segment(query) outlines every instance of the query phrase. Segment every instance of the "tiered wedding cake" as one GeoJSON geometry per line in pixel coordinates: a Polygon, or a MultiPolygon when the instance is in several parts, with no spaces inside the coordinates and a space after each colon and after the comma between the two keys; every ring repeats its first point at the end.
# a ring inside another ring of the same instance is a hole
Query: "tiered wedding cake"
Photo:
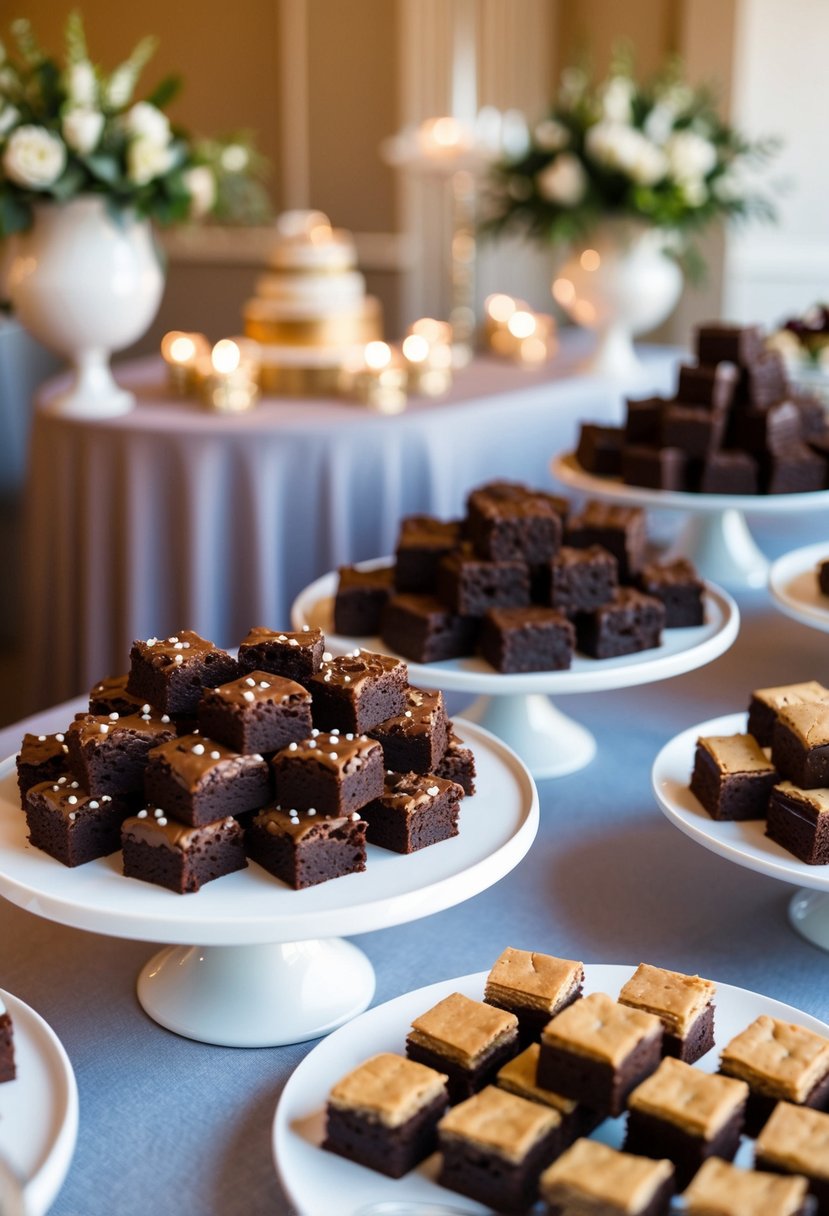
{"type": "Polygon", "coordinates": [[[260,343],[263,387],[266,391],[296,394],[330,392],[336,388],[341,367],[355,349],[360,349],[368,342],[382,337],[382,317],[379,301],[366,295],[365,277],[356,270],[356,249],[350,232],[332,228],[327,217],[319,211],[292,211],[284,213],[276,223],[276,237],[268,259],[270,269],[256,282],[256,294],[244,308],[244,334],[260,343]]]}

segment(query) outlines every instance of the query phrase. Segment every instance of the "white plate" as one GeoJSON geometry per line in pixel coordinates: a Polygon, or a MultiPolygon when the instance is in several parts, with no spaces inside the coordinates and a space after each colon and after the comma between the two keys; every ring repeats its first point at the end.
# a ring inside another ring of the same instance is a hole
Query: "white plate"
{"type": "Polygon", "coordinates": [[[366,871],[299,891],[292,890],[255,865],[205,885],[199,892],[183,896],[153,884],[123,877],[120,852],[70,869],[28,843],[25,817],[20,807],[12,757],[0,765],[0,894],[43,917],[90,931],[139,940],[208,946],[304,941],[313,938],[357,934],[410,921],[457,904],[492,885],[512,869],[529,849],[538,827],[538,800],[533,780],[508,747],[480,728],[457,718],[456,730],[474,752],[478,772],[476,796],[462,800],[459,835],[406,857],[369,845],[366,871]]]}
{"type": "Polygon", "coordinates": [[[829,598],[819,590],[817,568],[820,562],[829,559],[829,540],[793,551],[779,558],[772,564],[769,574],[769,589],[776,604],[785,614],[802,623],[819,630],[829,632],[829,598]]]}
{"type": "MultiPolygon", "coordinates": [[[[370,1056],[383,1050],[404,1054],[404,1041],[413,1018],[455,990],[477,999],[482,999],[486,973],[482,972],[420,988],[366,1012],[315,1047],[292,1074],[279,1101],[273,1125],[272,1144],[277,1171],[293,1205],[302,1216],[352,1216],[364,1205],[386,1201],[443,1202],[462,1212],[483,1213],[489,1209],[436,1185],[437,1154],[398,1181],[320,1149],[324,1126],[324,1105],[331,1086],[344,1074],[370,1056]]],[[[715,1028],[717,1046],[698,1063],[704,1071],[716,1070],[720,1047],[762,1013],[800,1024],[823,1035],[829,1034],[829,1027],[812,1017],[778,1001],[729,985],[717,984],[715,1028]]],[[[585,992],[604,991],[615,997],[635,967],[597,964],[586,966],[585,992]]],[[[606,1143],[621,1145],[624,1120],[607,1120],[595,1134],[606,1143]]],[[[737,1163],[750,1164],[751,1151],[745,1141],[737,1163]]]]}
{"type": "Polygon", "coordinates": [[[723,736],[746,732],[746,713],[735,713],[698,724],[677,735],[659,752],[652,769],[652,786],[658,802],[668,819],[684,833],[716,854],[744,867],[798,886],[829,892],[829,866],[811,866],[800,861],[766,836],[764,819],[738,822],[716,821],[710,817],[688,787],[693,767],[697,739],[701,736],[723,736]]]}
{"type": "MultiPolygon", "coordinates": [[[[660,680],[693,670],[711,661],[727,650],[736,637],[739,627],[739,612],[733,599],[718,587],[708,583],[704,598],[706,619],[703,626],[665,630],[660,647],[613,659],[597,660],[576,653],[570,670],[507,674],[496,672],[483,658],[469,657],[419,665],[406,659],[412,682],[451,691],[486,695],[559,694],[616,689],[660,680]]],[[[389,654],[395,654],[380,637],[348,637],[333,633],[333,604],[338,578],[337,572],[329,572],[305,588],[293,603],[291,618],[294,629],[299,630],[306,624],[323,630],[329,650],[339,654],[358,647],[389,654]]],[[[358,564],[361,570],[390,564],[392,558],[384,558],[358,564]]]]}
{"type": "Polygon", "coordinates": [[[78,1094],[72,1067],[58,1038],[42,1017],[19,999],[5,992],[0,993],[12,1020],[17,1074],[14,1080],[0,1085],[0,1153],[24,1183],[27,1216],[42,1216],[51,1206],[66,1176],[74,1150],[78,1125],[78,1094]]]}

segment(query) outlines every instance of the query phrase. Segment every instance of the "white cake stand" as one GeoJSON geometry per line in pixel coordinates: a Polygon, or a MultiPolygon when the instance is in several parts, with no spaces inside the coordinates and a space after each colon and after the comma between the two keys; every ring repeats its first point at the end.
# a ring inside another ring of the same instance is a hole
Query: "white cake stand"
{"type": "Polygon", "coordinates": [[[769,574],[769,589],[776,606],[785,614],[803,624],[823,632],[829,632],[829,598],[820,592],[817,576],[817,568],[820,562],[829,559],[829,540],[793,551],[779,558],[772,564],[769,574]]]}
{"type": "Polygon", "coordinates": [[[621,504],[681,512],[689,516],[669,556],[688,556],[705,578],[735,589],[764,586],[768,577],[769,563],[750,533],[744,514],[777,516],[829,506],[829,490],[804,493],[768,495],[739,495],[705,494],[659,490],[626,485],[616,478],[596,476],[585,472],[573,453],[557,456],[551,464],[553,475],[565,485],[599,499],[621,504]]]}
{"type": "Polygon", "coordinates": [[[498,740],[477,726],[458,720],[458,733],[475,753],[479,792],[462,800],[459,835],[406,857],[369,845],[366,871],[295,892],[256,865],[206,884],[198,893],[183,895],[123,876],[120,853],[70,869],[28,843],[25,819],[19,804],[12,758],[0,765],[0,894],[37,915],[78,928],[116,937],[170,943],[141,970],[137,995],[146,1012],[160,1024],[186,1037],[227,1046],[271,1046],[303,1041],[329,1032],[369,1006],[374,992],[374,970],[365,955],[342,937],[405,923],[458,904],[491,886],[516,866],[529,849],[538,828],[538,795],[531,777],[517,758],[498,740]]]}
{"type": "MultiPolygon", "coordinates": [[[[699,627],[665,630],[661,647],[614,659],[597,660],[576,654],[569,670],[510,674],[497,673],[484,659],[472,657],[427,664],[408,663],[410,681],[449,692],[467,693],[479,698],[463,713],[509,744],[538,779],[562,776],[580,769],[592,760],[596,750],[595,738],[587,729],[555,708],[547,694],[585,693],[630,687],[669,678],[703,666],[725,652],[737,636],[740,615],[733,599],[720,589],[709,585],[705,595],[706,623],[699,627]]],[[[304,625],[323,629],[328,647],[333,653],[344,653],[357,647],[394,654],[380,637],[344,637],[333,632],[333,606],[338,574],[332,571],[308,586],[293,602],[291,617],[294,629],[301,630],[304,625]]],[[[390,557],[358,564],[362,570],[389,564],[390,557]]]]}
{"type": "Polygon", "coordinates": [[[652,785],[659,805],[669,820],[684,833],[712,852],[736,864],[802,888],[795,893],[789,903],[789,920],[798,933],[824,950],[829,950],[829,866],[811,866],[800,861],[765,835],[765,822],[761,820],[737,822],[715,821],[707,814],[688,787],[694,761],[696,741],[701,736],[725,736],[746,731],[746,713],[736,713],[701,723],[675,736],[658,754],[652,769],[652,785]]]}

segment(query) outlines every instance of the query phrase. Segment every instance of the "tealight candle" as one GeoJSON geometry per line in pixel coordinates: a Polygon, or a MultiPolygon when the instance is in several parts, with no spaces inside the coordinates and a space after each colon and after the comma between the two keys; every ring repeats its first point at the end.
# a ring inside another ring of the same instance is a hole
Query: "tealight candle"
{"type": "Polygon", "coordinates": [[[182,396],[188,395],[196,390],[201,376],[200,369],[210,349],[208,341],[204,334],[179,331],[172,331],[164,335],[161,344],[161,353],[167,368],[169,384],[175,393],[182,396]]]}
{"type": "Polygon", "coordinates": [[[525,302],[500,293],[488,297],[485,303],[484,337],[489,348],[494,353],[514,360],[528,366],[539,366],[557,350],[555,321],[552,316],[534,312],[525,302]]]}
{"type": "Polygon", "coordinates": [[[203,388],[203,399],[208,408],[217,412],[228,413],[244,412],[253,408],[259,399],[258,362],[253,345],[243,340],[222,339],[213,346],[210,357],[210,370],[205,378],[203,388]]]}
{"type": "MultiPolygon", "coordinates": [[[[402,342],[402,353],[407,374],[407,392],[432,397],[436,397],[448,391],[452,382],[452,348],[446,341],[430,343],[423,332],[412,332],[402,342]]],[[[435,326],[442,324],[434,321],[435,326]]]]}
{"type": "Polygon", "coordinates": [[[350,398],[383,413],[396,413],[405,409],[407,373],[388,344],[380,341],[374,341],[367,344],[362,353],[362,358],[353,365],[345,365],[343,383],[344,391],[350,398]]]}

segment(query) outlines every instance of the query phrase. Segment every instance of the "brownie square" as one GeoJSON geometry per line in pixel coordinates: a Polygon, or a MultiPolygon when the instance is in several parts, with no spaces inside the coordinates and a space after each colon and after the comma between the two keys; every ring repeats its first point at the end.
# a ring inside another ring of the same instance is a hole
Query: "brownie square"
{"type": "Polygon", "coordinates": [[[604,476],[617,476],[621,471],[621,452],[624,435],[623,428],[586,423],[581,423],[576,452],[576,458],[582,469],[595,475],[604,476]]]}
{"type": "Polygon", "coordinates": [[[491,498],[504,501],[520,500],[529,496],[545,500],[560,517],[562,521],[566,520],[569,509],[569,502],[566,497],[532,489],[523,483],[504,480],[493,480],[473,489],[467,496],[466,507],[468,512],[472,496],[481,493],[485,493],[491,498]]]}
{"type": "Polygon", "coordinates": [[[306,812],[270,807],[256,814],[246,830],[246,844],[248,855],[268,872],[296,890],[365,870],[366,860],[365,822],[357,811],[338,815],[324,815],[312,810],[306,812]]]}
{"type": "Polygon", "coordinates": [[[337,729],[358,734],[364,733],[387,719],[405,711],[408,682],[408,667],[401,660],[364,650],[357,649],[349,654],[325,661],[317,674],[307,682],[312,695],[312,714],[315,726],[321,730],[337,729]]]}
{"type": "Polygon", "coordinates": [[[657,1161],[618,1151],[599,1142],[580,1139],[543,1172],[540,1179],[540,1193],[551,1216],[655,1216],[667,1216],[671,1198],[674,1193],[674,1168],[668,1160],[657,1161]]]}
{"type": "Polygon", "coordinates": [[[667,1158],[674,1163],[678,1186],[685,1186],[708,1157],[714,1156],[727,1160],[733,1159],[740,1142],[749,1088],[744,1082],[715,1074],[705,1073],[680,1060],[668,1057],[663,1059],[656,1071],[633,1090],[628,1099],[628,1119],[624,1147],[626,1151],[656,1158],[667,1158]]]}
{"type": "Polygon", "coordinates": [[[766,409],[748,408],[735,413],[729,429],[729,441],[734,447],[745,450],[762,461],[766,453],[781,451],[797,443],[801,437],[800,413],[791,401],[782,401],[766,409]]]}
{"type": "Polygon", "coordinates": [[[228,817],[196,827],[183,825],[168,817],[157,807],[125,820],[121,831],[124,875],[162,886],[181,894],[196,892],[206,883],[227,874],[246,868],[243,828],[234,818],[228,817]]]}
{"type": "Polygon", "coordinates": [[[806,864],[815,865],[829,864],[829,790],[823,788],[803,790],[786,781],[772,788],[768,806],[766,835],[806,864]]]}
{"type": "Polygon", "coordinates": [[[757,742],[749,733],[720,737],[700,737],[697,741],[694,764],[690,785],[691,791],[712,818],[719,821],[732,820],[764,819],[772,787],[779,778],[774,765],[769,761],[757,742]]]}
{"type": "Polygon", "coordinates": [[[445,1073],[448,1078],[450,1102],[456,1103],[469,1097],[493,1081],[501,1065],[519,1050],[518,1025],[516,1016],[454,992],[414,1020],[406,1041],[406,1053],[408,1057],[445,1073]]]}
{"type": "Polygon", "coordinates": [[[275,755],[271,762],[277,802],[285,807],[325,815],[343,816],[357,811],[382,795],[384,787],[384,767],[382,745],[366,736],[315,731],[309,739],[289,744],[287,748],[275,755]]]}
{"type": "Polygon", "coordinates": [[[765,480],[765,493],[773,494],[817,492],[826,488],[827,480],[827,461],[803,443],[796,443],[775,451],[768,458],[768,467],[765,480]]]}
{"type": "Polygon", "coordinates": [[[742,371],[735,395],[735,405],[765,409],[787,396],[789,389],[784,360],[778,351],[764,350],[762,354],[747,364],[742,371]]]}
{"type": "Polygon", "coordinates": [[[466,656],[473,653],[476,645],[480,618],[459,615],[447,608],[445,604],[432,595],[404,593],[392,598],[386,608],[381,625],[382,641],[395,651],[411,661],[420,663],[435,662],[466,656]]]}
{"type": "Polygon", "coordinates": [[[584,968],[581,962],[563,959],[537,952],[525,951],[509,946],[501,954],[490,971],[485,984],[484,999],[486,1003],[514,1014],[518,1018],[520,1041],[524,1045],[538,1039],[550,1019],[580,997],[584,979],[584,968]]]}
{"type": "Polygon", "coordinates": [[[535,605],[527,607],[494,609],[486,613],[481,624],[479,645],[482,656],[499,672],[509,673],[568,669],[571,664],[575,645],[576,631],[570,620],[556,609],[535,605]]]}
{"type": "Polygon", "coordinates": [[[444,755],[448,742],[449,727],[443,695],[441,691],[430,691],[409,687],[405,693],[406,708],[403,712],[379,724],[367,733],[382,745],[385,769],[401,773],[433,773],[444,755]]]}
{"type": "Polygon", "coordinates": [[[629,586],[618,587],[608,602],[589,613],[580,614],[576,621],[578,649],[589,656],[598,659],[612,658],[660,646],[666,614],[664,603],[629,586]]]}
{"type": "Polygon", "coordinates": [[[682,448],[674,446],[666,446],[655,448],[642,445],[631,445],[624,448],[622,454],[622,479],[625,484],[680,492],[684,492],[688,485],[688,457],[682,448]]]}
{"type": "Polygon", "coordinates": [[[286,746],[289,742],[309,737],[312,728],[311,696],[305,687],[293,681],[261,671],[254,672],[216,688],[204,690],[198,711],[199,733],[236,752],[271,754],[286,746]]]}
{"type": "Polygon", "coordinates": [[[590,611],[612,598],[618,583],[618,564],[616,558],[599,544],[583,549],[564,545],[550,564],[550,578],[549,599],[550,605],[569,616],[590,611]]]}
{"type": "Polygon", "coordinates": [[[542,1031],[537,1080],[539,1085],[564,1094],[602,1114],[615,1117],[622,1113],[629,1093],[657,1068],[661,1056],[662,1022],[654,1015],[620,1005],[604,993],[593,993],[570,1005],[552,1019],[542,1031]]]}
{"type": "Polygon", "coordinates": [[[759,488],[759,466],[757,460],[747,452],[724,450],[710,453],[703,462],[697,488],[701,493],[743,495],[757,494],[759,488]]]}
{"type": "Polygon", "coordinates": [[[61,778],[55,783],[45,782],[32,787],[27,791],[25,809],[30,842],[68,867],[74,867],[117,851],[120,846],[121,825],[132,809],[129,802],[123,797],[106,795],[93,796],[81,788],[77,782],[61,778]]]}
{"type": "Polygon", "coordinates": [[[507,499],[483,489],[471,493],[467,503],[466,531],[477,556],[495,562],[521,561],[531,565],[549,561],[561,545],[562,520],[547,498],[529,492],[519,497],[507,499]]]}
{"type": "Polygon", "coordinates": [[[772,742],[773,728],[779,711],[791,705],[820,702],[829,702],[829,689],[817,681],[812,680],[803,682],[754,690],[751,694],[748,710],[748,730],[762,747],[770,747],[772,742]]]}
{"type": "Polygon", "coordinates": [[[25,733],[16,761],[16,767],[21,806],[25,808],[25,795],[32,786],[47,781],[54,781],[60,776],[66,773],[68,768],[68,749],[63,731],[52,735],[25,733]]]}
{"type": "Polygon", "coordinates": [[[800,416],[801,434],[805,441],[818,440],[818,445],[815,449],[819,454],[826,456],[826,451],[821,452],[819,445],[826,433],[827,417],[826,407],[819,397],[806,393],[795,393],[789,392],[787,399],[793,403],[797,409],[800,416]]]}
{"type": "Polygon", "coordinates": [[[708,1158],[681,1197],[684,1201],[683,1212],[690,1216],[721,1216],[741,1216],[745,1213],[756,1213],[763,1216],[812,1216],[815,1209],[808,1195],[808,1184],[805,1178],[790,1178],[738,1168],[716,1157],[708,1158]]]}
{"type": "Polygon", "coordinates": [[[93,686],[89,695],[89,712],[98,715],[106,715],[113,712],[126,716],[149,711],[149,703],[127,692],[129,672],[122,675],[104,678],[93,686]]]}
{"type": "Polygon", "coordinates": [[[645,512],[640,508],[589,501],[579,515],[570,518],[565,531],[565,544],[584,549],[600,544],[617,558],[620,582],[629,582],[639,571],[644,563],[646,536],[645,512]]]}
{"type": "Polygon", "coordinates": [[[364,1062],[336,1083],[330,1092],[326,1107],[326,1132],[323,1148],[394,1178],[402,1177],[433,1152],[437,1144],[437,1123],[449,1103],[445,1077],[434,1070],[392,1053],[382,1053],[364,1062]]]}
{"type": "Polygon", "coordinates": [[[698,326],[695,333],[696,343],[696,351],[700,364],[714,364],[724,361],[743,367],[754,363],[763,356],[765,348],[763,331],[759,325],[740,325],[723,322],[710,322],[698,326]]]}
{"type": "Polygon", "coordinates": [[[755,1146],[755,1163],[758,1169],[784,1174],[800,1175],[808,1180],[809,1191],[818,1202],[818,1213],[824,1213],[829,1202],[829,1114],[779,1101],[757,1139],[755,1146]]]}
{"type": "Polygon", "coordinates": [[[396,591],[421,593],[434,592],[439,560],[458,545],[461,539],[461,521],[443,521],[428,515],[415,515],[404,518],[401,522],[395,553],[394,586],[396,591]]]}
{"type": "Polygon", "coordinates": [[[482,559],[473,553],[471,547],[467,544],[442,558],[438,566],[437,597],[456,613],[462,616],[480,617],[491,608],[500,607],[527,606],[530,602],[530,574],[528,565],[521,560],[491,561],[482,559]]]}
{"type": "Polygon", "coordinates": [[[639,588],[647,595],[657,598],[664,604],[666,612],[664,628],[692,627],[702,625],[705,619],[703,598],[705,585],[691,562],[683,557],[666,563],[653,562],[646,565],[639,576],[639,588]]]}
{"type": "Polygon", "coordinates": [[[150,753],[144,777],[144,788],[147,801],[163,809],[182,824],[201,826],[228,816],[236,816],[264,806],[271,798],[268,764],[260,754],[241,755],[214,740],[194,734],[179,737],[153,749],[150,753]]]}
{"type": "Polygon", "coordinates": [[[14,1051],[14,1040],[13,1023],[4,1003],[0,998],[0,1083],[12,1080],[16,1077],[16,1069],[14,1051]]]}
{"type": "Polygon", "coordinates": [[[82,786],[92,794],[127,795],[141,793],[149,754],[152,748],[176,738],[176,729],[166,714],[149,713],[121,717],[115,712],[109,715],[81,715],[72,722],[66,732],[69,767],[82,786]]]}
{"type": "Polygon", "coordinates": [[[367,842],[398,853],[408,854],[457,835],[460,800],[464,792],[460,786],[431,774],[392,772],[386,774],[383,794],[362,808],[362,814],[368,825],[366,835],[367,842]]]}
{"type": "Polygon", "coordinates": [[[461,786],[467,796],[472,796],[475,792],[475,783],[476,771],[474,754],[452,730],[450,721],[449,739],[446,751],[442,759],[435,769],[435,775],[451,781],[461,786]]]}
{"type": "Polygon", "coordinates": [[[534,1103],[490,1085],[452,1109],[442,1118],[438,1126],[438,1138],[442,1156],[437,1182],[441,1185],[485,1204],[490,1211],[511,1212],[527,1210],[537,1199],[539,1177],[542,1171],[562,1150],[561,1117],[556,1110],[534,1103]]]}
{"type": "Polygon", "coordinates": [[[239,646],[238,656],[240,669],[246,673],[256,670],[280,676],[304,685],[321,668],[324,652],[324,637],[321,630],[305,626],[300,632],[274,631],[264,627],[253,627],[239,646]]]}
{"type": "Polygon", "coordinates": [[[665,398],[656,396],[650,398],[626,401],[626,420],[624,430],[624,444],[628,446],[641,445],[656,447],[661,441],[663,411],[668,402],[665,398]]]}
{"type": "Polygon", "coordinates": [[[707,1053],[714,1046],[714,997],[717,989],[712,982],[696,975],[691,976],[642,963],[622,988],[618,998],[620,1003],[658,1016],[663,1026],[662,1056],[675,1057],[690,1065],[707,1053]]]}
{"type": "Polygon", "coordinates": [[[803,789],[829,786],[829,703],[812,702],[788,705],[780,708],[772,730],[771,760],[782,777],[803,789]]]}
{"type": "Polygon", "coordinates": [[[354,566],[344,566],[339,568],[338,584],[334,602],[333,620],[335,633],[348,636],[376,636],[379,632],[383,610],[393,592],[394,576],[394,566],[389,566],[364,571],[354,566]]]}
{"type": "Polygon", "coordinates": [[[817,574],[818,587],[821,594],[829,597],[829,558],[819,563],[817,574]]]}
{"type": "Polygon", "coordinates": [[[796,1105],[824,1110],[829,1099],[829,1039],[803,1027],[761,1014],[757,1019],[728,1043],[721,1053],[720,1073],[747,1082],[750,1091],[746,1117],[746,1132],[756,1137],[778,1101],[787,1101],[796,1105]]]}
{"type": "Polygon", "coordinates": [[[509,1059],[498,1071],[495,1082],[498,1087],[525,1099],[557,1110],[561,1117],[561,1146],[568,1146],[581,1136],[589,1135],[601,1121],[601,1116],[571,1099],[541,1087],[537,1083],[537,1070],[540,1047],[538,1042],[531,1042],[520,1054],[509,1059]]]}
{"type": "Polygon", "coordinates": [[[663,419],[662,441],[665,446],[680,449],[690,458],[702,459],[721,448],[725,437],[727,417],[724,413],[716,412],[704,407],[670,404],[665,409],[663,419]]]}
{"type": "Polygon", "coordinates": [[[677,399],[683,403],[703,406],[719,412],[725,412],[731,407],[739,375],[737,366],[724,361],[714,364],[684,365],[680,366],[677,399]]]}
{"type": "Polygon", "coordinates": [[[131,664],[127,687],[129,693],[149,703],[163,714],[194,714],[197,708],[202,688],[215,686],[236,678],[239,673],[238,663],[231,656],[191,630],[184,630],[166,639],[153,638],[135,641],[130,652],[131,664]]]}

